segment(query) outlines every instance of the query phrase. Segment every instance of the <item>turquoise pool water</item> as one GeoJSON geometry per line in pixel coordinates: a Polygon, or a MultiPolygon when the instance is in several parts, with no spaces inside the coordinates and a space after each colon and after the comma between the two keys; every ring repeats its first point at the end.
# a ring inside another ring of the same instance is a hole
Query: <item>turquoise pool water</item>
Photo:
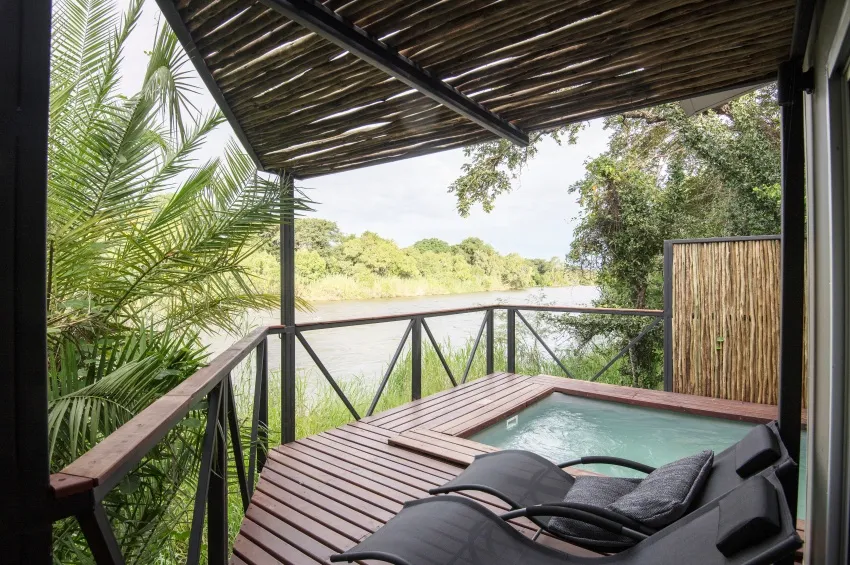
{"type": "MultiPolygon", "coordinates": [[[[596,455],[616,456],[658,466],[705,449],[709,449],[719,452],[740,440],[751,428],[752,424],[685,414],[670,411],[638,407],[612,402],[588,399],[559,393],[554,393],[513,416],[471,436],[472,440],[503,449],[526,449],[558,463],[583,456],[596,455]]],[[[805,517],[805,494],[807,438],[804,431],[801,446],[801,471],[798,516],[805,517]]],[[[587,469],[614,476],[643,476],[638,472],[609,465],[588,465],[587,469]]]]}

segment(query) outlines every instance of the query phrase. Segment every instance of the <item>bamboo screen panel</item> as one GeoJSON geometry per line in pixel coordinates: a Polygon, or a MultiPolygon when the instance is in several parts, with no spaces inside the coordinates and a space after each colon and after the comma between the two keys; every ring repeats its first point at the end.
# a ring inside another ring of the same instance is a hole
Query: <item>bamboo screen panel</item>
{"type": "MultiPolygon", "coordinates": [[[[672,244],[672,371],[674,392],[767,404],[777,404],[780,313],[780,241],[774,239],[679,243],[672,244]]],[[[806,360],[807,339],[805,330],[803,337],[804,367],[806,360]]],[[[803,402],[806,406],[805,367],[803,378],[803,402]]]]}

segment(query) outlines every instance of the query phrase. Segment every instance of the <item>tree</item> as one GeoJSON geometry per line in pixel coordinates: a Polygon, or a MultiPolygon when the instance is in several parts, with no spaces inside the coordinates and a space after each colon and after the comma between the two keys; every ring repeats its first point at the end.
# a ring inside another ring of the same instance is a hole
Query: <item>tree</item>
{"type": "Polygon", "coordinates": [[[372,232],[365,232],[360,238],[350,238],[344,241],[341,247],[341,255],[353,265],[361,265],[374,275],[381,276],[398,276],[404,278],[418,276],[419,272],[415,261],[400,249],[393,241],[385,239],[372,232]]]}
{"type": "Polygon", "coordinates": [[[446,242],[438,238],[428,238],[415,242],[412,247],[421,252],[448,253],[451,251],[451,246],[446,242]]]}
{"type": "Polygon", "coordinates": [[[503,283],[512,289],[523,289],[534,285],[534,269],[531,263],[515,252],[504,257],[501,278],[503,283]]]}
{"type": "MultiPolygon", "coordinates": [[[[188,101],[187,59],[175,37],[164,25],[156,34],[139,92],[127,98],[117,92],[124,46],[138,20],[144,1],[134,0],[122,18],[106,0],[59,0],[55,7],[52,53],[48,196],[48,315],[49,441],[52,469],[59,470],[204,364],[207,358],[198,336],[201,330],[221,327],[237,332],[239,316],[247,310],[277,306],[278,296],[258,293],[242,261],[260,246],[262,232],[279,223],[283,209],[277,183],[258,176],[249,158],[230,144],[223,157],[195,166],[195,153],[210,132],[224,121],[218,112],[202,116],[188,101]]],[[[181,490],[197,468],[198,428],[187,424],[172,431],[105,501],[127,562],[149,563],[178,551],[172,534],[182,511],[181,490]]],[[[56,559],[62,563],[86,560],[75,522],[64,522],[54,529],[56,559]]],[[[195,408],[196,417],[205,410],[202,405],[195,408]]],[[[298,200],[285,205],[303,207],[298,200]]]]}
{"type": "Polygon", "coordinates": [[[300,249],[295,251],[295,267],[297,275],[308,282],[313,282],[318,280],[327,275],[327,262],[318,251],[300,249]]]}
{"type": "Polygon", "coordinates": [[[495,272],[498,267],[499,255],[493,247],[479,238],[469,237],[462,241],[454,247],[455,251],[462,255],[471,266],[480,268],[487,274],[491,274],[495,272]]]}
{"type": "Polygon", "coordinates": [[[295,220],[295,250],[301,250],[314,251],[324,256],[328,253],[331,248],[337,245],[342,241],[343,237],[336,222],[315,218],[300,218],[295,220]]]}
{"type": "MultiPolygon", "coordinates": [[[[779,233],[779,111],[774,99],[774,85],[740,97],[719,108],[689,118],[676,103],[606,118],[605,127],[612,132],[608,151],[587,163],[585,177],[569,189],[578,195],[581,212],[569,255],[573,262],[596,271],[601,295],[596,305],[616,307],[662,308],[661,259],[664,239],[779,233]]],[[[465,214],[476,201],[489,210],[496,196],[510,188],[509,180],[516,177],[528,160],[490,145],[470,149],[467,154],[473,160],[464,166],[463,174],[449,189],[458,192],[460,213],[465,214]]],[[[634,322],[595,318],[565,320],[563,325],[578,336],[578,343],[590,343],[594,335],[605,334],[624,345],[640,328],[634,322]]],[[[649,335],[634,350],[627,368],[632,383],[652,387],[658,383],[660,341],[657,335],[649,335]]],[[[532,138],[538,144],[543,137],[532,138]]]]}
{"type": "MultiPolygon", "coordinates": [[[[688,205],[697,203],[702,209],[701,220],[687,227],[687,231],[707,235],[722,236],[779,233],[779,157],[780,153],[779,108],[775,101],[776,85],[771,85],[738,97],[721,107],[688,117],[678,104],[668,104],[605,118],[605,128],[612,132],[607,153],[613,158],[628,160],[635,167],[655,176],[662,185],[677,183],[688,205]]],[[[466,150],[467,162],[449,190],[457,195],[459,212],[465,216],[476,203],[492,210],[497,196],[509,190],[547,135],[533,135],[528,149],[522,149],[494,142],[471,147],[466,150]]],[[[567,131],[572,144],[580,128],[574,126],[567,131]]]]}
{"type": "Polygon", "coordinates": [[[579,194],[581,213],[569,256],[584,267],[596,270],[604,300],[616,305],[626,304],[635,308],[645,308],[657,305],[657,292],[650,293],[651,275],[660,269],[660,252],[664,239],[670,235],[672,218],[667,214],[664,199],[667,194],[656,185],[654,176],[604,154],[588,163],[586,176],[569,190],[579,194]]]}
{"type": "Polygon", "coordinates": [[[505,139],[471,146],[464,149],[465,156],[470,160],[462,166],[463,174],[450,185],[448,192],[455,194],[457,201],[457,209],[461,216],[467,217],[475,204],[480,204],[485,212],[492,211],[496,198],[500,195],[511,191],[522,170],[536,154],[542,141],[546,138],[552,138],[560,144],[565,135],[569,144],[575,144],[577,134],[582,128],[583,124],[575,124],[549,133],[535,133],[530,135],[530,144],[526,147],[520,147],[505,139]]]}

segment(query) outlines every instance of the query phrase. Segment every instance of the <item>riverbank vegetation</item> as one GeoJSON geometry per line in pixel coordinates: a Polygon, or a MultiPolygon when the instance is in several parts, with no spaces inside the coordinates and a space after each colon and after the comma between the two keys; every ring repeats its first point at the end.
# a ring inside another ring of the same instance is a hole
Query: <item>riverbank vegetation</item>
{"type": "MultiPolygon", "coordinates": [[[[358,236],[342,233],[336,223],[324,219],[304,218],[295,221],[296,243],[296,292],[300,298],[313,301],[403,297],[476,292],[549,286],[566,286],[592,283],[592,272],[568,265],[561,259],[526,259],[516,253],[501,255],[490,245],[478,238],[470,237],[454,245],[436,238],[425,239],[405,248],[372,232],[366,232],[358,236]]],[[[264,281],[264,290],[275,293],[279,288],[279,234],[273,230],[266,234],[264,247],[247,259],[246,264],[251,271],[264,281]]]]}

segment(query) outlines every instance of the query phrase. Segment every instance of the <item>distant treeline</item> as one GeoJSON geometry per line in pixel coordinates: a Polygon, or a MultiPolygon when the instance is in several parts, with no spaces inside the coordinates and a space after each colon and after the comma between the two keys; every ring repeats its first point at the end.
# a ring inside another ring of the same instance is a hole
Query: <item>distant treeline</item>
{"type": "MultiPolygon", "coordinates": [[[[579,270],[568,266],[560,258],[542,259],[527,259],[515,253],[501,255],[492,246],[477,238],[468,238],[455,245],[436,238],[423,239],[406,248],[401,248],[393,241],[365,231],[361,236],[343,234],[335,222],[321,219],[296,219],[296,285],[300,297],[313,300],[390,297],[524,288],[540,286],[562,286],[581,283],[587,279],[579,270]]],[[[251,260],[251,268],[272,284],[279,284],[278,250],[279,242],[277,234],[270,232],[265,250],[251,260]]]]}

